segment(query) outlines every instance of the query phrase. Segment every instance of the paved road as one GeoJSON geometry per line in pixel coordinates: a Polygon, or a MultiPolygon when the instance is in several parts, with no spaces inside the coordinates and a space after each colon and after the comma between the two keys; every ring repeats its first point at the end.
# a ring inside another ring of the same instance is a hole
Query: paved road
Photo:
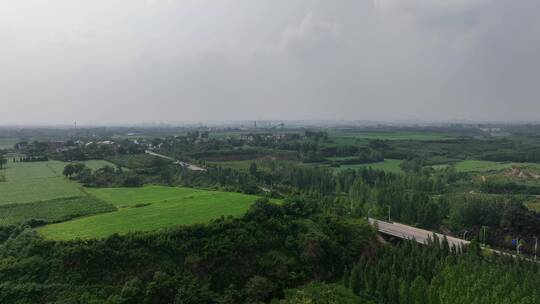
{"type": "Polygon", "coordinates": [[[158,157],[165,159],[171,160],[175,162],[175,164],[181,165],[181,166],[193,171],[205,171],[207,170],[203,168],[196,165],[181,161],[175,159],[164,155],[153,152],[149,150],[146,150],[145,153],[153,156],[158,157]]]}
{"type": "MultiPolygon", "coordinates": [[[[369,218],[370,224],[378,226],[378,231],[384,234],[404,239],[413,239],[422,244],[426,244],[429,237],[433,238],[434,232],[398,223],[393,223],[369,218]]],[[[489,248],[486,248],[482,246],[482,248],[499,255],[510,256],[514,258],[519,258],[531,262],[540,263],[540,260],[538,260],[524,256],[489,248]]],[[[470,242],[465,240],[449,236],[446,236],[449,243],[450,247],[455,246],[459,248],[467,246],[470,242]]],[[[445,235],[435,233],[439,239],[443,239],[445,235]]]]}
{"type": "MultiPolygon", "coordinates": [[[[378,231],[384,234],[404,239],[413,239],[422,244],[426,244],[429,238],[433,239],[433,232],[426,230],[413,227],[405,225],[398,223],[391,223],[384,221],[374,219],[370,218],[369,221],[372,225],[378,225],[378,231]]],[[[446,236],[450,246],[463,247],[469,244],[471,242],[450,236],[446,236]]],[[[436,233],[435,234],[441,241],[444,237],[444,235],[436,233]]]]}

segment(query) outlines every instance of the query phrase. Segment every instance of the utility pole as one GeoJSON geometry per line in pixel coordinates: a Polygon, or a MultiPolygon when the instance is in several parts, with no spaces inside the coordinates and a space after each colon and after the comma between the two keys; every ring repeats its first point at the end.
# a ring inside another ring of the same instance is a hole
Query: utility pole
{"type": "Polygon", "coordinates": [[[391,213],[391,207],[389,204],[388,209],[388,222],[391,222],[391,215],[390,217],[391,213]]]}

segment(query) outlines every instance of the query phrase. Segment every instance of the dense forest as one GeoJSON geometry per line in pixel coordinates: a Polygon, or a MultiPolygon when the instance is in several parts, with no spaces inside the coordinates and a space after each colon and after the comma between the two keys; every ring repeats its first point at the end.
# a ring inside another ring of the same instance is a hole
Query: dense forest
{"type": "Polygon", "coordinates": [[[254,204],[250,211],[241,219],[222,218],[207,225],[200,225],[152,233],[139,233],[122,236],[113,236],[104,240],[82,241],[63,243],[41,240],[26,226],[2,229],[0,253],[0,302],[5,303],[81,303],[186,303],[247,303],[265,302],[275,297],[282,297],[285,289],[314,281],[339,281],[347,270],[366,252],[374,250],[373,230],[366,223],[330,212],[313,202],[295,199],[280,206],[263,201],[254,204]]]}

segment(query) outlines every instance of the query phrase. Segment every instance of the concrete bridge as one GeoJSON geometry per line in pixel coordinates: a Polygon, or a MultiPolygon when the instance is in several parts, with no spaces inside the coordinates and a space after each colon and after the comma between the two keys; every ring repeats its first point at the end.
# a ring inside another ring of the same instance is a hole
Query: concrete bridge
{"type": "MultiPolygon", "coordinates": [[[[383,234],[403,239],[414,240],[419,243],[423,244],[427,243],[429,239],[433,240],[434,233],[441,241],[445,236],[445,235],[440,234],[406,225],[394,222],[392,223],[371,218],[368,218],[370,224],[377,227],[378,231],[383,234]]],[[[447,239],[450,247],[454,246],[458,248],[464,247],[470,244],[470,242],[465,240],[449,236],[446,236],[447,239]]]]}
{"type": "MultiPolygon", "coordinates": [[[[445,236],[445,235],[422,229],[394,222],[392,223],[380,220],[369,218],[369,223],[377,228],[379,233],[398,238],[410,240],[414,240],[421,244],[427,244],[429,239],[433,239],[434,233],[441,241],[445,236]]],[[[514,254],[510,252],[487,248],[481,245],[481,248],[498,255],[509,256],[531,262],[540,263],[536,258],[536,254],[532,258],[526,256],[514,254]]],[[[470,244],[470,241],[465,240],[449,236],[446,236],[450,247],[462,248],[470,244]]]]}

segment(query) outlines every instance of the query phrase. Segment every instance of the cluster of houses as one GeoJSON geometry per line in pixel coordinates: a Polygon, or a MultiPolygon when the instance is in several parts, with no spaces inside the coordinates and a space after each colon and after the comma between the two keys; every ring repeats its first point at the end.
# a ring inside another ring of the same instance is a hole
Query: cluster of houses
{"type": "Polygon", "coordinates": [[[87,148],[92,145],[101,146],[107,146],[115,148],[118,147],[118,144],[114,142],[109,140],[101,141],[91,141],[85,142],[80,140],[74,141],[76,142],[70,141],[67,142],[63,141],[50,141],[47,143],[49,152],[54,153],[54,152],[59,153],[83,147],[87,148]]]}
{"type": "MultiPolygon", "coordinates": [[[[19,151],[24,153],[30,151],[39,151],[51,153],[60,153],[72,150],[84,148],[85,149],[91,148],[93,146],[98,147],[102,147],[106,146],[112,149],[117,149],[120,145],[120,144],[111,140],[93,141],[85,141],[81,140],[73,141],[65,141],[52,140],[45,142],[38,142],[36,141],[32,142],[22,141],[14,145],[15,150],[19,151]]],[[[141,143],[135,140],[131,142],[136,145],[144,145],[149,148],[152,146],[151,144],[141,143]]]]}
{"type": "Polygon", "coordinates": [[[300,137],[296,134],[278,133],[249,133],[247,134],[241,134],[238,139],[248,142],[253,142],[257,140],[270,141],[277,141],[289,138],[293,135],[300,137]]]}

